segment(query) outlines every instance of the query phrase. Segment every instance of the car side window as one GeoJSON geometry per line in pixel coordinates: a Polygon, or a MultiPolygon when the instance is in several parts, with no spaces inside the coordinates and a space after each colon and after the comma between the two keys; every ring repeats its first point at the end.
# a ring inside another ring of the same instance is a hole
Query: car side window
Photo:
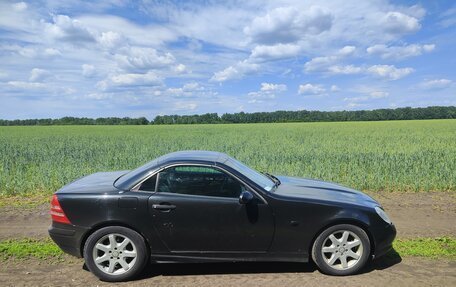
{"type": "Polygon", "coordinates": [[[235,198],[239,197],[241,193],[245,188],[240,182],[231,176],[215,168],[202,166],[176,166],[164,170],[159,173],[157,188],[157,192],[164,192],[205,196],[226,197],[235,198]]]}
{"type": "Polygon", "coordinates": [[[144,191],[154,192],[156,188],[157,176],[158,175],[155,175],[149,178],[140,185],[139,190],[144,191]]]}

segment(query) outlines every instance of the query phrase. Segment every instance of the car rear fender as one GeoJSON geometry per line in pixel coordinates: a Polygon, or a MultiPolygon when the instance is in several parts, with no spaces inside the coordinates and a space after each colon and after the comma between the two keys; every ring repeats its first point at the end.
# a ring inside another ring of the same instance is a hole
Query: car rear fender
{"type": "Polygon", "coordinates": [[[94,226],[85,233],[82,238],[80,247],[81,257],[83,254],[84,250],[83,250],[88,237],[95,232],[100,229],[105,227],[120,226],[133,230],[142,236],[146,243],[148,251],[150,255],[150,243],[148,237],[142,232],[139,229],[120,221],[107,221],[102,223],[101,223],[94,226]]]}

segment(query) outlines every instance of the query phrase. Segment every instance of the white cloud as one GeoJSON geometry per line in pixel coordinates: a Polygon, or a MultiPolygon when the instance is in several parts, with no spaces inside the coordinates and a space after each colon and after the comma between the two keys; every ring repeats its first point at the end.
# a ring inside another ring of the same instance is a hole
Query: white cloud
{"type": "Polygon", "coordinates": [[[84,64],[81,66],[82,70],[82,75],[85,77],[92,77],[95,73],[95,67],[92,65],[88,64],[84,64]]]}
{"type": "Polygon", "coordinates": [[[347,65],[343,66],[337,65],[336,66],[332,66],[328,67],[328,72],[332,73],[333,74],[343,74],[347,75],[352,74],[358,74],[364,71],[363,70],[361,67],[359,67],[352,65],[347,65]]]}
{"type": "Polygon", "coordinates": [[[271,100],[276,98],[276,95],[271,93],[252,92],[249,92],[248,95],[250,99],[248,102],[249,103],[262,103],[266,100],[271,100]]]}
{"type": "Polygon", "coordinates": [[[186,96],[191,97],[192,95],[191,93],[185,94],[183,88],[168,88],[166,91],[167,94],[178,97],[186,96]]]}
{"type": "Polygon", "coordinates": [[[239,78],[243,76],[243,73],[240,73],[235,67],[231,66],[230,66],[221,71],[215,72],[212,78],[211,77],[211,81],[222,82],[236,78],[239,78]]]}
{"type": "Polygon", "coordinates": [[[443,89],[448,87],[454,82],[450,80],[442,78],[442,79],[427,80],[422,82],[419,86],[422,88],[431,90],[432,89],[443,89]]]}
{"type": "Polygon", "coordinates": [[[263,83],[262,83],[261,82],[261,86],[260,91],[267,92],[283,92],[287,90],[287,86],[284,84],[263,83]]]}
{"type": "Polygon", "coordinates": [[[352,65],[343,67],[344,66],[340,66],[334,65],[341,61],[354,54],[356,47],[354,46],[345,46],[338,50],[334,55],[317,57],[313,58],[309,61],[305,63],[304,68],[305,72],[321,72],[331,70],[333,70],[329,72],[336,73],[348,73],[346,74],[354,73],[354,68],[352,65]]]}
{"type": "Polygon", "coordinates": [[[29,81],[34,82],[40,82],[47,78],[51,76],[51,73],[48,71],[43,69],[35,68],[31,70],[29,81]]]}
{"type": "Polygon", "coordinates": [[[456,25],[456,7],[454,7],[447,10],[440,15],[440,20],[439,25],[445,28],[451,27],[455,25],[456,25]]]}
{"type": "Polygon", "coordinates": [[[353,97],[349,98],[347,97],[342,100],[352,103],[363,102],[369,100],[369,96],[361,96],[357,97],[353,97]]]}
{"type": "Polygon", "coordinates": [[[2,46],[0,41],[0,52],[5,51],[9,52],[13,54],[17,54],[23,57],[28,58],[34,59],[35,58],[47,58],[56,56],[61,55],[61,53],[58,49],[52,48],[45,48],[34,46],[29,46],[11,45],[7,44],[2,46]]]}
{"type": "MultiPolygon", "coordinates": [[[[342,43],[364,44],[383,43],[397,39],[402,35],[397,32],[414,30],[413,18],[418,22],[426,12],[420,5],[408,6],[391,3],[385,0],[375,1],[365,1],[347,0],[342,4],[338,1],[272,1],[222,2],[218,1],[200,2],[191,2],[191,5],[180,5],[170,2],[153,2],[149,1],[143,5],[143,9],[155,19],[168,23],[173,29],[167,29],[169,33],[173,33],[176,38],[180,36],[224,47],[247,51],[253,50],[254,46],[282,44],[297,44],[307,52],[316,53],[320,51],[327,53],[335,44],[342,43]]],[[[98,20],[93,17],[92,22],[98,20]]]]}
{"type": "Polygon", "coordinates": [[[331,85],[330,90],[332,92],[336,92],[340,91],[340,88],[336,85],[331,85]]]}
{"type": "Polygon", "coordinates": [[[327,57],[320,57],[314,58],[308,62],[304,66],[304,70],[309,73],[310,72],[325,72],[329,74],[353,75],[356,74],[370,74],[378,77],[385,78],[391,80],[397,80],[406,76],[415,71],[413,68],[397,68],[393,65],[375,65],[368,67],[359,66],[351,65],[331,65],[339,60],[340,58],[336,56],[329,56],[327,57]]]}
{"type": "Polygon", "coordinates": [[[244,60],[239,62],[235,65],[227,68],[221,71],[215,72],[211,79],[211,81],[219,82],[223,82],[229,80],[242,78],[244,75],[249,74],[258,70],[259,69],[259,65],[254,63],[249,62],[248,60],[244,60]]]}
{"type": "Polygon", "coordinates": [[[388,94],[390,93],[383,91],[374,91],[369,94],[369,96],[372,98],[384,98],[390,95],[388,94]]]}
{"type": "Polygon", "coordinates": [[[422,6],[418,5],[413,5],[408,7],[406,6],[401,8],[405,14],[416,18],[419,19],[423,18],[426,14],[426,11],[422,6]]]}
{"type": "Polygon", "coordinates": [[[421,28],[421,24],[419,22],[417,18],[404,14],[400,12],[393,11],[388,13],[382,18],[382,23],[384,26],[386,31],[393,34],[405,34],[412,33],[417,31],[421,28]]]}
{"type": "Polygon", "coordinates": [[[395,66],[391,65],[373,65],[367,69],[367,72],[376,76],[384,78],[391,80],[397,80],[406,76],[413,72],[415,70],[412,68],[396,68],[395,66]]]}
{"type": "Polygon", "coordinates": [[[188,82],[183,85],[183,86],[178,88],[174,87],[169,88],[164,91],[163,94],[178,98],[205,98],[212,97],[216,94],[202,86],[197,82],[188,82]]]}
{"type": "Polygon", "coordinates": [[[264,16],[256,17],[249,26],[244,28],[244,33],[250,37],[254,43],[264,44],[268,45],[280,43],[292,43],[301,39],[307,34],[319,34],[331,28],[333,17],[331,14],[320,7],[314,6],[307,9],[299,9],[295,7],[282,7],[276,8],[270,11],[264,16]]]}
{"type": "Polygon", "coordinates": [[[271,99],[275,99],[277,95],[282,93],[286,91],[288,87],[284,84],[278,84],[262,82],[261,86],[259,91],[253,92],[248,93],[249,99],[250,97],[249,103],[261,103],[265,100],[271,99]]]}
{"type": "Polygon", "coordinates": [[[185,83],[182,88],[185,91],[201,91],[206,89],[200,85],[199,83],[195,82],[188,82],[190,83],[185,83]]]}
{"type": "Polygon", "coordinates": [[[12,8],[16,11],[22,11],[26,10],[28,6],[27,5],[25,2],[17,2],[19,3],[14,3],[12,4],[12,8]]]}
{"type": "Polygon", "coordinates": [[[301,47],[297,45],[293,44],[280,44],[282,43],[270,46],[260,45],[255,47],[252,51],[251,56],[252,58],[271,59],[278,59],[292,57],[298,55],[301,49],[301,47]]]}
{"type": "Polygon", "coordinates": [[[372,100],[378,99],[385,98],[389,96],[389,93],[385,91],[379,90],[373,90],[370,88],[366,88],[368,89],[362,89],[365,90],[360,92],[366,95],[355,97],[347,97],[343,99],[344,101],[349,102],[349,108],[350,107],[356,107],[358,103],[363,102],[368,102],[372,100]],[[356,104],[354,105],[350,105],[351,104],[356,104]]]}
{"type": "Polygon", "coordinates": [[[339,58],[335,56],[324,56],[320,57],[316,57],[305,63],[304,68],[305,72],[322,71],[327,70],[328,67],[332,64],[336,62],[339,58]]]}
{"type": "Polygon", "coordinates": [[[85,94],[85,98],[96,100],[103,100],[110,99],[112,98],[112,94],[106,93],[91,93],[86,95],[85,94]]]}
{"type": "Polygon", "coordinates": [[[106,80],[102,80],[97,82],[95,86],[98,89],[102,91],[106,91],[109,87],[108,81],[109,81],[107,78],[106,80]]]}
{"type": "Polygon", "coordinates": [[[97,31],[98,38],[97,39],[100,44],[106,45],[105,48],[113,48],[114,43],[120,43],[124,41],[136,46],[151,47],[157,48],[161,46],[166,42],[176,40],[178,36],[175,29],[168,22],[168,25],[142,25],[118,16],[103,14],[94,14],[90,13],[77,17],[77,20],[92,31],[97,31]]]}
{"type": "Polygon", "coordinates": [[[142,85],[149,86],[154,86],[161,85],[162,83],[162,78],[161,78],[154,73],[149,71],[150,72],[144,73],[146,74],[131,73],[121,74],[115,75],[110,77],[110,82],[115,85],[122,86],[142,85]]]}
{"type": "Polygon", "coordinates": [[[61,55],[61,53],[58,49],[52,48],[46,48],[44,51],[44,55],[47,56],[56,56],[61,55]]]}
{"type": "Polygon", "coordinates": [[[175,59],[173,55],[169,52],[163,53],[159,53],[156,49],[152,48],[134,47],[125,47],[120,49],[119,48],[119,53],[114,55],[114,57],[121,68],[130,71],[143,71],[153,69],[166,67],[174,63],[175,59]]]}
{"type": "Polygon", "coordinates": [[[15,51],[18,53],[22,56],[25,57],[30,58],[34,58],[38,55],[37,51],[33,48],[27,47],[25,47],[15,46],[19,48],[15,51]]]}
{"type": "Polygon", "coordinates": [[[45,89],[47,86],[45,84],[36,82],[32,82],[16,81],[9,81],[8,84],[9,85],[15,88],[28,90],[45,89]]]}
{"type": "Polygon", "coordinates": [[[300,85],[299,84],[298,94],[302,94],[307,95],[311,94],[316,95],[320,95],[325,93],[326,91],[326,89],[321,85],[315,85],[308,83],[300,85]]]}
{"type": "Polygon", "coordinates": [[[111,31],[107,31],[109,32],[102,32],[100,37],[98,37],[98,41],[102,47],[109,49],[112,49],[117,47],[121,45],[125,40],[119,33],[111,31]]]}
{"type": "Polygon", "coordinates": [[[184,73],[188,71],[187,67],[183,64],[179,64],[174,67],[174,71],[179,74],[180,74],[184,73]]]}
{"type": "Polygon", "coordinates": [[[263,61],[278,59],[282,59],[297,56],[302,48],[298,45],[292,44],[282,44],[280,43],[278,44],[268,46],[264,45],[259,45],[254,48],[251,52],[249,58],[238,62],[235,66],[230,66],[221,71],[214,73],[214,75],[210,80],[213,81],[221,82],[233,79],[238,79],[243,77],[248,74],[253,73],[261,69],[260,63],[263,61]]]}
{"type": "Polygon", "coordinates": [[[173,106],[173,110],[176,111],[191,111],[195,110],[198,106],[199,105],[193,102],[175,102],[173,106]]]}
{"type": "Polygon", "coordinates": [[[373,55],[378,55],[384,59],[402,59],[414,56],[418,56],[426,52],[432,52],[435,48],[435,44],[426,44],[424,45],[414,44],[402,46],[389,46],[382,44],[371,46],[366,49],[367,53],[373,55]]]}
{"type": "Polygon", "coordinates": [[[54,39],[69,42],[74,44],[91,42],[95,42],[95,37],[91,31],[84,25],[78,20],[73,19],[66,15],[53,15],[53,23],[46,23],[46,28],[45,33],[54,39]]]}
{"type": "Polygon", "coordinates": [[[164,3],[148,1],[148,4],[143,5],[147,13],[151,14],[151,19],[161,19],[172,27],[170,31],[176,33],[176,37],[181,36],[203,42],[214,44],[218,46],[238,49],[244,47],[247,41],[245,36],[242,32],[242,28],[246,26],[259,11],[253,12],[248,6],[251,4],[244,2],[240,2],[235,5],[233,3],[216,1],[206,2],[192,2],[188,5],[174,4],[170,2],[164,3]]]}
{"type": "Polygon", "coordinates": [[[355,52],[356,48],[355,46],[345,46],[339,50],[338,53],[339,55],[343,57],[351,55],[355,52]]]}

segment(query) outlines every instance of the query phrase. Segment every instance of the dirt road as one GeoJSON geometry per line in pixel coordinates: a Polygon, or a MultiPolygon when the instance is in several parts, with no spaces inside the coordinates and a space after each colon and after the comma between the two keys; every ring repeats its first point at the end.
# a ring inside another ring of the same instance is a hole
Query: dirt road
{"type": "MultiPolygon", "coordinates": [[[[419,237],[433,237],[447,235],[451,235],[456,236],[456,194],[445,192],[430,192],[428,193],[377,193],[373,195],[384,207],[394,222],[398,230],[398,237],[402,238],[419,237]]],[[[48,205],[46,204],[35,208],[27,209],[10,208],[6,207],[0,208],[0,240],[8,238],[33,237],[46,237],[48,225],[50,224],[50,218],[48,214],[48,205]]]]}
{"type": "MultiPolygon", "coordinates": [[[[456,262],[429,260],[414,258],[405,258],[400,263],[396,260],[380,259],[362,274],[345,277],[333,277],[324,275],[315,270],[314,266],[310,264],[272,263],[228,263],[206,264],[171,264],[151,265],[137,281],[116,284],[115,286],[182,286],[209,287],[248,286],[285,286],[289,287],[296,286],[393,286],[397,287],[406,286],[456,286],[456,262]]],[[[115,284],[103,283],[83,268],[82,260],[71,263],[65,262],[51,265],[38,260],[29,260],[21,262],[10,262],[0,268],[0,280],[2,286],[110,286],[115,284]]]]}
{"type": "MultiPolygon", "coordinates": [[[[279,263],[229,263],[207,264],[171,264],[151,265],[137,281],[119,284],[115,286],[196,286],[200,287],[237,286],[371,286],[456,286],[456,261],[451,261],[416,258],[385,257],[373,262],[363,274],[346,277],[332,277],[323,275],[311,264],[279,263]]],[[[433,237],[447,235],[456,236],[456,196],[452,193],[435,193],[406,194],[384,193],[373,195],[385,208],[397,226],[399,238],[424,237],[433,237]]],[[[100,281],[83,268],[83,261],[67,256],[64,262],[51,263],[35,259],[21,260],[13,259],[0,263],[0,286],[111,286],[100,281]]],[[[0,239],[28,237],[46,237],[50,221],[47,213],[48,205],[30,209],[0,208],[0,239]]]]}

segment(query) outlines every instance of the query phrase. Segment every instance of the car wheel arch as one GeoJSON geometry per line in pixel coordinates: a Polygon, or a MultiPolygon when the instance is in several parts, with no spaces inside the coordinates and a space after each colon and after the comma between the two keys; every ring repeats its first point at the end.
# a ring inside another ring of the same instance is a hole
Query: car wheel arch
{"type": "Polygon", "coordinates": [[[369,239],[370,247],[370,258],[372,258],[372,254],[375,254],[375,242],[367,224],[362,221],[356,219],[350,218],[346,218],[348,219],[337,219],[330,222],[325,225],[316,232],[313,237],[311,243],[309,247],[309,253],[307,254],[312,254],[312,249],[315,242],[319,235],[327,229],[333,226],[343,224],[347,224],[356,226],[362,229],[367,235],[369,239]]]}
{"type": "Polygon", "coordinates": [[[88,231],[84,235],[82,241],[81,239],[80,248],[80,253],[81,257],[83,257],[84,251],[84,247],[87,240],[90,236],[91,235],[98,230],[99,230],[106,227],[113,227],[118,226],[128,228],[138,233],[143,239],[146,244],[147,249],[149,253],[149,255],[151,251],[149,241],[145,235],[138,229],[137,229],[132,226],[120,221],[106,221],[95,225],[88,231]]]}

